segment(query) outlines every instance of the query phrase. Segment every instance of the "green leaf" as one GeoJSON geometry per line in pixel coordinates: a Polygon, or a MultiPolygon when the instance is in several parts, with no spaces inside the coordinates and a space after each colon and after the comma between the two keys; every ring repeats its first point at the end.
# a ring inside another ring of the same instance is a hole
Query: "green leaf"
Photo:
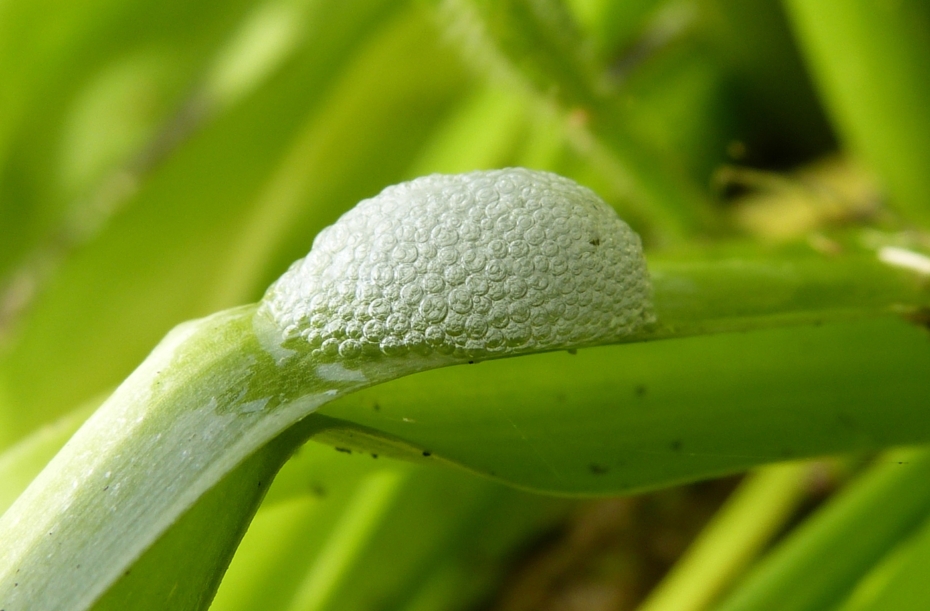
{"type": "Polygon", "coordinates": [[[923,176],[930,160],[930,122],[925,111],[930,103],[930,64],[925,60],[930,54],[930,12],[926,3],[919,0],[908,0],[891,3],[875,0],[846,1],[842,0],[790,0],[785,3],[812,73],[833,121],[846,144],[878,173],[888,190],[891,204],[911,221],[926,226],[930,218],[930,187],[923,176]]]}
{"type": "Polygon", "coordinates": [[[930,596],[930,588],[926,579],[927,556],[930,551],[930,528],[926,519],[913,535],[890,552],[857,586],[849,600],[840,607],[840,611],[905,611],[922,609],[930,596]]]}
{"type": "Polygon", "coordinates": [[[167,330],[180,321],[258,298],[266,286],[296,257],[305,253],[311,236],[360,199],[401,178],[429,134],[434,121],[439,121],[464,80],[451,52],[424,52],[424,45],[436,45],[436,34],[422,10],[376,0],[357,3],[320,3],[313,17],[332,26],[307,42],[281,73],[222,115],[178,150],[145,181],[131,205],[88,245],[61,266],[0,357],[1,443],[10,443],[78,403],[123,379],[167,330]],[[377,95],[381,111],[357,118],[377,95]],[[390,162],[378,163],[387,147],[394,147],[390,162]],[[381,167],[359,180],[356,176],[377,162],[381,167]],[[408,70],[389,70],[399,64],[408,70]],[[319,56],[331,58],[321,65],[319,56]]]}
{"type": "Polygon", "coordinates": [[[930,424],[923,416],[930,362],[924,331],[897,320],[881,319],[854,323],[780,329],[583,349],[574,355],[558,352],[430,371],[359,391],[327,405],[319,414],[333,420],[322,438],[338,445],[364,447],[377,441],[414,459],[417,449],[433,452],[428,461],[438,457],[525,488],[564,494],[606,494],[635,491],[736,472],[753,466],[782,460],[930,441],[930,424]]]}
{"type": "Polygon", "coordinates": [[[836,605],[862,575],[890,549],[922,523],[930,509],[930,487],[927,483],[930,472],[930,455],[924,450],[892,452],[829,503],[777,547],[725,601],[715,609],[719,611],[745,611],[776,608],[793,611],[824,609],[836,605]]]}

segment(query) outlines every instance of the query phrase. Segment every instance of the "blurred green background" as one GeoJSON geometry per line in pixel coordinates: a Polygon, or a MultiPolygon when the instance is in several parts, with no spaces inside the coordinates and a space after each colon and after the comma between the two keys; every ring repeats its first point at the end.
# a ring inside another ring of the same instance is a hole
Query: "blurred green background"
{"type": "MultiPolygon", "coordinates": [[[[164,334],[181,321],[259,299],[267,285],[308,250],[315,234],[356,203],[391,184],[430,173],[519,166],[556,171],[595,189],[642,237],[649,257],[720,247],[773,258],[786,247],[834,256],[848,248],[902,247],[918,252],[930,248],[930,6],[918,0],[229,0],[0,0],[0,452],[3,509],[95,404],[132,371],[164,334]]],[[[627,499],[579,503],[521,492],[457,470],[360,456],[310,442],[285,468],[252,525],[211,609],[274,609],[634,609],[673,564],[738,481],[729,479],[627,499]]],[[[854,566],[800,603],[733,602],[729,608],[918,609],[923,597],[918,530],[930,503],[924,494],[854,566]]],[[[846,480],[857,483],[867,455],[801,465],[764,489],[777,492],[755,524],[726,531],[754,536],[743,556],[719,554],[730,571],[683,602],[652,603],[655,609],[701,609],[720,602],[759,555],[846,480]]],[[[912,364],[909,412],[925,393],[922,331],[887,321],[836,331],[836,354],[857,342],[872,341],[912,364]]],[[[804,328],[758,344],[758,375],[777,387],[798,382],[777,351],[804,339],[804,328]]],[[[706,401],[743,405],[750,390],[716,388],[706,401]]],[[[894,401],[899,383],[868,380],[877,390],[863,401],[894,401]]],[[[836,448],[882,447],[882,430],[848,433],[867,440],[836,448]]],[[[811,402],[830,402],[843,394],[832,377],[811,402]]],[[[739,354],[741,349],[721,347],[707,356],[739,354]]],[[[818,384],[816,363],[804,389],[818,384]]]]}

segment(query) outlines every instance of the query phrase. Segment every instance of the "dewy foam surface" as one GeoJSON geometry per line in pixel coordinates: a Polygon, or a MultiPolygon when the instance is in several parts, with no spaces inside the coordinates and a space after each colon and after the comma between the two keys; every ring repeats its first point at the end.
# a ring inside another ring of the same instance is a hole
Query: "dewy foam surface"
{"type": "Polygon", "coordinates": [[[441,353],[462,358],[479,358],[610,342],[634,333],[651,320],[651,288],[639,237],[595,193],[568,179],[549,173],[518,168],[453,175],[431,175],[390,187],[375,197],[363,201],[318,235],[308,256],[298,261],[269,288],[261,307],[283,330],[288,341],[303,337],[318,358],[352,360],[363,356],[441,353]]]}

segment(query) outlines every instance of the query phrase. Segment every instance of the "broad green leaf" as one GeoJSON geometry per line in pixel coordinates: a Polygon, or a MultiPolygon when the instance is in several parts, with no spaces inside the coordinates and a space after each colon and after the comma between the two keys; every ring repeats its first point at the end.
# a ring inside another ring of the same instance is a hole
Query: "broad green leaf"
{"type": "MultiPolygon", "coordinates": [[[[587,350],[573,356],[581,370],[552,354],[512,361],[530,365],[522,373],[487,363],[482,382],[474,381],[439,409],[417,392],[429,387],[423,381],[399,394],[400,406],[380,388],[342,412],[335,408],[306,418],[301,426],[348,447],[449,460],[524,487],[574,494],[626,491],[725,472],[785,457],[925,440],[925,430],[912,421],[920,411],[910,404],[899,405],[899,420],[881,441],[841,435],[843,422],[874,419],[876,400],[889,386],[874,387],[868,375],[911,376],[921,397],[925,377],[912,372],[927,367],[927,357],[902,356],[909,330],[880,320],[870,341],[851,350],[845,332],[866,330],[867,325],[823,327],[819,339],[813,332],[803,353],[785,361],[787,342],[803,334],[804,328],[784,333],[760,333],[756,345],[739,336],[698,337],[687,347],[670,342],[587,350]],[[811,376],[856,376],[842,381],[862,406],[834,416],[824,398],[808,390],[802,408],[834,425],[801,437],[786,429],[785,414],[764,401],[784,401],[757,368],[762,362],[766,374],[779,365],[779,390],[789,378],[798,386],[811,386],[811,376]],[[727,347],[741,351],[749,371],[732,366],[716,380],[729,382],[728,394],[708,383],[697,365],[710,362],[704,353],[723,355],[727,347]],[[624,388],[659,388],[650,396],[665,402],[636,422],[641,410],[617,410],[614,393],[624,388]],[[686,440],[681,437],[683,403],[693,403],[702,388],[716,403],[686,440]],[[886,362],[891,371],[863,366],[881,340],[893,338],[898,352],[886,362]],[[734,409],[768,421],[760,441],[760,430],[746,431],[733,415],[734,409]],[[745,410],[747,397],[763,396],[758,414],[745,410]],[[530,396],[531,403],[514,401],[507,388],[530,396]],[[835,369],[813,366],[831,355],[835,369]],[[644,454],[656,455],[648,466],[634,459],[644,454]],[[747,386],[735,393],[733,374],[747,386]],[[649,364],[649,357],[662,359],[662,367],[649,364]],[[476,401],[474,390],[492,392],[476,401]],[[529,388],[530,376],[545,380],[529,388]],[[682,446],[692,460],[682,463],[682,446]],[[493,369],[505,372],[495,381],[493,369]]],[[[357,370],[324,361],[302,341],[286,348],[279,324],[249,305],[178,327],[114,394],[4,517],[0,527],[20,538],[4,552],[7,573],[0,581],[3,595],[27,604],[55,607],[67,600],[84,609],[201,497],[246,458],[319,407],[352,391],[462,359],[420,356],[361,358],[357,370]],[[55,570],[42,572],[49,545],[56,547],[55,570]],[[22,570],[27,587],[9,585],[22,570]],[[120,554],[110,554],[116,541],[121,541],[120,554]],[[130,459],[142,448],[145,459],[130,459]],[[52,572],[67,578],[50,581],[52,572]]],[[[653,269],[657,321],[629,339],[645,339],[854,315],[875,315],[894,308],[918,307],[926,297],[911,275],[854,257],[844,261],[801,260],[799,264],[726,260],[697,264],[655,263],[653,269]],[[837,272],[824,280],[823,264],[837,272]],[[722,288],[733,282],[732,295],[722,288]]],[[[266,298],[273,313],[279,305],[278,293],[304,277],[296,266],[266,298]]],[[[394,484],[374,485],[372,495],[389,494],[394,484]]]]}
{"type": "Polygon", "coordinates": [[[333,419],[324,437],[337,444],[363,447],[375,441],[429,451],[432,456],[418,460],[446,460],[523,487],[565,494],[603,494],[634,491],[741,471],[752,466],[782,460],[930,441],[930,425],[922,414],[930,372],[930,356],[924,331],[894,319],[813,327],[791,328],[584,349],[575,354],[552,353],[431,371],[356,392],[326,406],[319,415],[333,419]]]}
{"type": "MultiPolygon", "coordinates": [[[[94,611],[177,609],[207,609],[225,569],[274,475],[293,449],[295,440],[283,436],[238,466],[221,482],[209,491],[130,566],[122,574],[92,607],[94,611]]],[[[77,597],[43,604],[44,608],[53,609],[87,608],[85,602],[77,597]]],[[[109,551],[118,554],[127,548],[117,545],[109,551]]]]}

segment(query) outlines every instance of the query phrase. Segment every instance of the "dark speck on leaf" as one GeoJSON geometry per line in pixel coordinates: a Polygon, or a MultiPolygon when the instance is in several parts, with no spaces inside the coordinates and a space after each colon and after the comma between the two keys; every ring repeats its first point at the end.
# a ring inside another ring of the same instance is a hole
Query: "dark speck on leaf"
{"type": "Polygon", "coordinates": [[[378,458],[378,454],[376,454],[372,453],[371,456],[373,459],[377,459],[378,458]]]}
{"type": "Polygon", "coordinates": [[[844,413],[839,413],[836,418],[837,422],[842,426],[850,430],[854,430],[857,428],[855,420],[848,415],[844,413]]]}
{"type": "Polygon", "coordinates": [[[352,453],[352,450],[348,448],[338,447],[334,449],[338,452],[340,452],[350,454],[352,453]]]}
{"type": "Polygon", "coordinates": [[[678,439],[675,440],[674,440],[670,443],[670,447],[673,451],[678,452],[682,451],[683,444],[682,440],[678,439]]]}
{"type": "Polygon", "coordinates": [[[602,465],[594,463],[590,463],[589,468],[590,472],[595,475],[601,475],[606,474],[609,470],[607,466],[602,465]]]}
{"type": "Polygon", "coordinates": [[[374,411],[380,411],[381,409],[380,405],[378,403],[374,403],[373,406],[374,411]]]}
{"type": "Polygon", "coordinates": [[[640,398],[644,397],[647,393],[647,388],[645,384],[640,384],[635,386],[634,391],[635,395],[640,398]]]}
{"type": "Polygon", "coordinates": [[[468,363],[469,364],[474,364],[474,361],[473,360],[469,360],[468,363]]]}
{"type": "Polygon", "coordinates": [[[423,451],[422,454],[424,457],[428,457],[431,456],[431,452],[429,451],[423,451]]]}
{"type": "Polygon", "coordinates": [[[570,355],[576,355],[577,353],[577,349],[573,349],[568,349],[567,352],[570,355]]]}

